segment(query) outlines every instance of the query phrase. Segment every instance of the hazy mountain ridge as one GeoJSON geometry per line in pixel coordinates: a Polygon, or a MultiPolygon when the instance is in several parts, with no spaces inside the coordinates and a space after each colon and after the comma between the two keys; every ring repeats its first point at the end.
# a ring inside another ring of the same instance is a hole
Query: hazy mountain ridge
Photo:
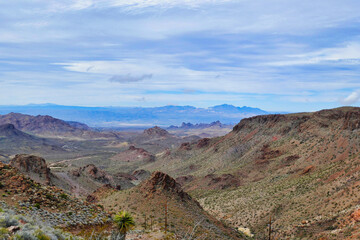
{"type": "Polygon", "coordinates": [[[93,127],[141,127],[143,128],[156,125],[161,126],[179,125],[183,122],[200,123],[210,123],[218,120],[227,124],[236,124],[240,119],[262,114],[267,114],[267,112],[257,108],[245,107],[237,107],[225,104],[208,108],[198,108],[191,106],[175,106],[151,107],[87,107],[65,106],[50,104],[43,105],[7,106],[0,106],[0,114],[7,114],[11,112],[15,112],[33,115],[48,115],[68,121],[75,121],[85,123],[93,127]]]}
{"type": "Polygon", "coordinates": [[[193,124],[189,122],[187,123],[183,122],[180,126],[175,126],[173,125],[167,128],[167,130],[178,130],[195,129],[202,129],[214,127],[223,128],[229,128],[234,126],[231,124],[223,124],[219,121],[215,121],[213,122],[208,124],[206,123],[199,123],[193,124]]]}

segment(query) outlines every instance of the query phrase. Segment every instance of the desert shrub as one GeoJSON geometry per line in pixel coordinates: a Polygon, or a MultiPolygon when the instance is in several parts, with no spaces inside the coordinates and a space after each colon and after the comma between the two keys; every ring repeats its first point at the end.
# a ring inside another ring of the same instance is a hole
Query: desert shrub
{"type": "Polygon", "coordinates": [[[9,234],[8,230],[5,228],[0,228],[0,239],[8,239],[10,237],[9,234]]]}
{"type": "Polygon", "coordinates": [[[39,203],[35,203],[34,206],[35,207],[38,209],[40,209],[40,204],[39,203]]]}
{"type": "Polygon", "coordinates": [[[35,235],[38,240],[51,240],[51,238],[44,233],[44,232],[39,229],[35,231],[35,235]]]}
{"type": "Polygon", "coordinates": [[[60,196],[60,198],[64,199],[68,199],[68,195],[64,193],[61,193],[60,196]]]}
{"type": "Polygon", "coordinates": [[[18,225],[18,221],[12,217],[12,216],[7,213],[1,213],[0,216],[0,227],[6,228],[12,226],[16,226],[18,225]]]}
{"type": "Polygon", "coordinates": [[[51,194],[47,194],[45,195],[47,199],[52,200],[54,199],[54,196],[51,194]]]}
{"type": "Polygon", "coordinates": [[[1,181],[0,184],[0,189],[4,188],[5,186],[1,181]]]}
{"type": "Polygon", "coordinates": [[[68,239],[75,240],[80,239],[75,237],[68,233],[62,231],[62,230],[49,227],[46,223],[36,219],[30,218],[25,217],[27,216],[20,215],[16,215],[14,211],[4,208],[2,212],[0,212],[0,239],[10,239],[9,235],[6,228],[11,226],[15,226],[20,225],[21,229],[14,234],[11,239],[18,240],[64,240],[68,239]],[[20,224],[18,220],[23,220],[27,224],[20,224]]]}

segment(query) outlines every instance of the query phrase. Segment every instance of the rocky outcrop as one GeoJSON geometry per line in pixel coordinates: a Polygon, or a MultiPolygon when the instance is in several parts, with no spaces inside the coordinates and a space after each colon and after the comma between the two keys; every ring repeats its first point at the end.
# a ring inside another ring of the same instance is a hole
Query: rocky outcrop
{"type": "Polygon", "coordinates": [[[179,148],[181,150],[183,150],[188,151],[192,149],[191,146],[192,145],[188,142],[184,142],[186,143],[182,143],[179,148]]]}
{"type": "Polygon", "coordinates": [[[208,146],[211,140],[210,138],[203,138],[199,140],[196,145],[197,148],[202,148],[208,146]]]}
{"type": "Polygon", "coordinates": [[[1,190],[2,194],[2,198],[0,202],[0,208],[5,209],[7,204],[14,207],[12,210],[22,214],[27,214],[36,219],[40,219],[44,222],[51,226],[63,227],[80,225],[103,224],[112,218],[98,206],[86,203],[67,194],[62,190],[53,186],[44,186],[27,177],[16,168],[0,162],[0,182],[2,186],[1,190]]]}
{"type": "Polygon", "coordinates": [[[51,184],[51,175],[50,170],[47,166],[45,159],[42,158],[37,156],[22,154],[18,154],[10,161],[10,165],[16,168],[20,171],[36,181],[49,185],[51,184]]]}
{"type": "Polygon", "coordinates": [[[75,176],[73,177],[78,177],[83,176],[81,175],[87,176],[95,180],[99,181],[103,183],[108,184],[111,182],[112,182],[112,177],[104,171],[100,169],[93,164],[89,164],[87,165],[70,171],[70,175],[75,176]]]}
{"type": "Polygon", "coordinates": [[[182,190],[181,185],[176,182],[173,178],[166,174],[162,172],[154,172],[149,179],[142,183],[140,187],[141,191],[144,192],[146,197],[150,197],[155,194],[170,194],[173,196],[179,197],[180,199],[185,201],[188,200],[192,200],[192,198],[187,193],[182,190]]]}

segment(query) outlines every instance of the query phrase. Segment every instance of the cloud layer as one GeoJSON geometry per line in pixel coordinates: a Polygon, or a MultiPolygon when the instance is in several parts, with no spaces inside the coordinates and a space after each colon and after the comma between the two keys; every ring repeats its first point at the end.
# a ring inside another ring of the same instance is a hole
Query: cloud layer
{"type": "Polygon", "coordinates": [[[359,32],[360,2],[355,0],[290,1],[286,0],[130,0],[41,0],[31,1],[20,0],[0,2],[0,104],[20,104],[48,102],[91,106],[98,105],[144,105],[151,106],[171,104],[192,105],[203,107],[225,103],[260,107],[267,110],[308,111],[344,105],[358,105],[360,84],[360,36],[359,32]]]}

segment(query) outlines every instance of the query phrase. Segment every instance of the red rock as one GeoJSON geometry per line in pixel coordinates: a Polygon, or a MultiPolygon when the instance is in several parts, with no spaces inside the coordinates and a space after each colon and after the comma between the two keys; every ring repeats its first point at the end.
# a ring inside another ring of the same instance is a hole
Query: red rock
{"type": "Polygon", "coordinates": [[[352,212],[350,216],[353,221],[358,222],[360,221],[360,209],[355,210],[353,213],[352,212]]]}
{"type": "Polygon", "coordinates": [[[316,166],[311,165],[309,166],[308,166],[305,168],[303,170],[301,174],[302,175],[306,174],[312,171],[315,167],[316,166]]]}

